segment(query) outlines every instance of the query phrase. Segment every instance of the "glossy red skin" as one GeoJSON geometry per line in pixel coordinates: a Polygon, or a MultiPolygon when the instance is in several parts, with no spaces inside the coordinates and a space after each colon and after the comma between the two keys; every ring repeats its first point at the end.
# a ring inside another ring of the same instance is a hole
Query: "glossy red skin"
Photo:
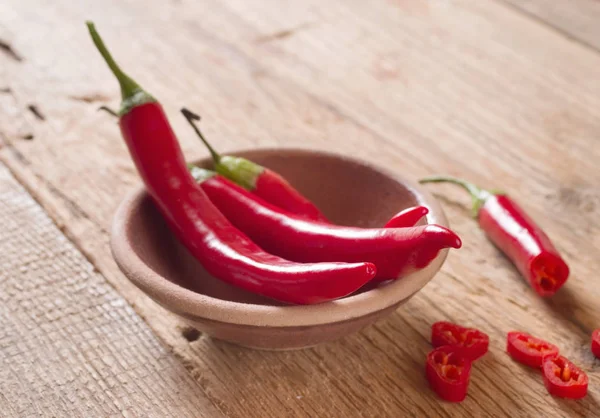
{"type": "Polygon", "coordinates": [[[544,383],[549,393],[554,396],[563,398],[580,399],[586,396],[587,392],[589,379],[585,372],[576,366],[562,355],[554,358],[546,358],[543,363],[543,368],[542,368],[544,383]],[[566,380],[560,377],[564,368],[569,368],[570,376],[566,380]]]}
{"type": "Polygon", "coordinates": [[[411,227],[417,224],[423,217],[429,213],[428,208],[423,206],[415,206],[403,210],[399,212],[390,219],[384,226],[384,228],[394,228],[411,227]]]}
{"type": "Polygon", "coordinates": [[[330,223],[329,221],[315,205],[298,191],[286,180],[281,176],[272,170],[265,168],[257,178],[255,187],[252,192],[266,201],[286,211],[297,215],[305,219],[326,223],[330,223]]]}
{"type": "Polygon", "coordinates": [[[460,402],[464,400],[467,394],[470,377],[471,367],[471,361],[465,357],[460,347],[443,346],[435,349],[428,354],[426,362],[426,376],[430,386],[440,398],[450,402],[460,402]],[[445,353],[448,357],[448,364],[460,366],[461,370],[457,372],[455,376],[452,375],[448,376],[448,372],[454,373],[454,370],[450,370],[442,364],[441,359],[445,353]]]}
{"type": "Polygon", "coordinates": [[[543,340],[522,332],[512,331],[507,334],[507,352],[513,359],[523,364],[534,368],[538,368],[542,367],[544,359],[557,357],[559,353],[558,347],[543,340]]]}
{"type": "Polygon", "coordinates": [[[451,247],[458,248],[461,244],[459,237],[447,228],[435,225],[429,225],[410,228],[394,228],[390,229],[378,228],[369,229],[340,226],[306,220],[283,211],[259,198],[240,186],[221,176],[214,176],[202,182],[200,186],[216,206],[232,223],[266,251],[289,260],[300,262],[317,262],[338,261],[353,262],[366,261],[375,264],[377,271],[376,280],[395,279],[427,266],[442,248],[451,247]]]}
{"type": "Polygon", "coordinates": [[[434,347],[447,346],[451,346],[461,348],[464,354],[469,360],[474,361],[486,354],[489,346],[489,337],[484,333],[476,329],[463,327],[459,325],[443,321],[434,323],[432,327],[431,342],[434,347]]]}
{"type": "Polygon", "coordinates": [[[514,264],[536,292],[543,297],[552,296],[566,281],[569,275],[569,268],[553,245],[549,238],[535,222],[513,201],[505,195],[491,195],[485,202],[481,208],[478,215],[480,225],[494,244],[501,249],[514,264]],[[551,278],[553,282],[543,286],[540,281],[540,272],[545,269],[545,275],[551,278]]]}
{"type": "Polygon", "coordinates": [[[595,357],[596,357],[600,359],[600,329],[596,329],[592,334],[591,350],[595,357]]]}
{"type": "Polygon", "coordinates": [[[266,253],[229,222],[197,185],[189,173],[176,137],[159,103],[147,103],[134,108],[120,119],[121,130],[130,152],[149,193],[177,237],[200,262],[209,273],[222,280],[249,291],[289,303],[308,304],[323,302],[345,296],[355,291],[372,279],[375,274],[375,268],[372,264],[361,262],[353,263],[330,263],[298,264],[266,253]]]}

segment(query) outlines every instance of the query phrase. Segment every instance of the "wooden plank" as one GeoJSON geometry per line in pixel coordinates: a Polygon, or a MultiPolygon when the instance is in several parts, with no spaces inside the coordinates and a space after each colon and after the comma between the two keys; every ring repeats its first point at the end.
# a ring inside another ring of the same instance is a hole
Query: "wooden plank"
{"type": "Polygon", "coordinates": [[[0,410],[3,417],[43,416],[47,417],[132,416],[212,417],[221,415],[175,357],[158,340],[144,322],[56,227],[45,212],[9,173],[4,165],[0,164],[0,324],[0,410]]]}
{"type": "Polygon", "coordinates": [[[535,19],[554,28],[565,36],[571,38],[596,50],[600,50],[600,10],[600,3],[595,0],[500,0],[535,19]]]}
{"type": "Polygon", "coordinates": [[[600,85],[594,82],[600,57],[501,5],[488,2],[312,1],[302,2],[214,0],[193,3],[114,1],[77,3],[58,1],[44,8],[30,0],[0,4],[0,36],[23,58],[20,62],[4,53],[2,65],[11,92],[0,95],[0,123],[4,144],[0,156],[97,267],[185,363],[213,402],[229,416],[481,416],[486,415],[583,416],[597,409],[599,374],[587,347],[590,330],[598,326],[600,290],[589,281],[600,265],[595,255],[600,248],[597,222],[600,174],[596,168],[600,150],[593,146],[600,124],[596,109],[600,101],[600,85]],[[117,104],[117,88],[87,37],[81,22],[92,15],[121,64],[165,103],[190,159],[205,155],[177,111],[184,104],[202,113],[204,130],[221,149],[282,145],[316,148],[361,156],[415,178],[436,172],[449,172],[510,191],[547,229],[574,268],[568,287],[549,302],[540,301],[476,228],[465,207],[467,200],[459,191],[444,187],[447,211],[466,246],[451,255],[441,274],[397,313],[369,329],[338,342],[300,352],[269,353],[246,350],[183,332],[180,323],[137,291],[117,270],[107,247],[107,230],[118,201],[138,180],[112,121],[94,110],[100,104],[117,104]],[[459,406],[440,403],[426,387],[423,370],[430,323],[444,318],[480,327],[492,336],[491,354],[476,364],[469,398],[459,406]],[[589,372],[592,395],[582,402],[561,402],[546,395],[539,374],[514,365],[503,352],[505,332],[520,328],[559,343],[566,354],[589,372]],[[45,116],[40,120],[27,107],[32,104],[45,116]]]}

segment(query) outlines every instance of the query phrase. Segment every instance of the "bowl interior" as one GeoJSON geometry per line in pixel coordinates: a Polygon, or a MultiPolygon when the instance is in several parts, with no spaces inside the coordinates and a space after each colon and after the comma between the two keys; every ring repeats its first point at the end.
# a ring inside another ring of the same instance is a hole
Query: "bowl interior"
{"type": "MultiPolygon", "coordinates": [[[[337,156],[297,150],[269,150],[236,153],[279,173],[301,192],[315,203],[331,221],[337,224],[366,227],[381,227],[393,215],[402,209],[422,203],[413,189],[397,179],[362,163],[337,156]]],[[[274,306],[280,303],[245,291],[216,279],[206,272],[203,268],[174,237],[149,197],[145,195],[129,218],[128,236],[135,245],[133,249],[142,262],[159,275],[185,288],[217,299],[252,304],[274,306]]],[[[210,160],[202,160],[198,164],[207,168],[211,167],[210,160]]],[[[368,286],[358,292],[368,291],[368,286]]]]}

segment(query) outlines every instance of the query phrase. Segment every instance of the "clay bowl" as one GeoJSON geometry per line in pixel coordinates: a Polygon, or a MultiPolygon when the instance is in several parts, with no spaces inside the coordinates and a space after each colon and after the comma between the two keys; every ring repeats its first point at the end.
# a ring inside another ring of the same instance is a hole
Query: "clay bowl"
{"type": "MultiPolygon", "coordinates": [[[[375,288],[364,289],[348,297],[335,301],[311,306],[289,306],[249,293],[222,282],[208,274],[203,268],[174,237],[144,190],[140,189],[124,200],[115,217],[112,230],[111,245],[114,257],[123,272],[133,283],[164,308],[178,315],[198,330],[215,338],[254,348],[275,350],[304,348],[339,338],[356,331],[393,312],[426,284],[439,270],[447,255],[447,250],[442,251],[427,268],[399,280],[382,284],[375,288]]],[[[431,209],[426,221],[447,226],[446,217],[436,200],[418,186],[408,182],[396,175],[363,162],[336,155],[310,151],[285,149],[268,149],[238,152],[232,154],[245,157],[280,173],[309,198],[336,224],[366,227],[382,226],[393,214],[406,207],[422,204],[431,209]]],[[[198,164],[210,168],[209,160],[203,160],[198,164]]]]}

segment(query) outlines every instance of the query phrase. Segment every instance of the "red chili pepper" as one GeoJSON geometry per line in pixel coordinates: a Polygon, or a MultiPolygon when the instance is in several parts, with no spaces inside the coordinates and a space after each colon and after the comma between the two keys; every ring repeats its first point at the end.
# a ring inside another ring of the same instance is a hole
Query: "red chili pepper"
{"type": "Polygon", "coordinates": [[[427,266],[442,248],[451,247],[458,248],[461,244],[460,239],[452,231],[437,225],[430,225],[407,228],[394,228],[390,229],[378,228],[368,229],[340,226],[305,220],[292,214],[285,213],[236,184],[221,176],[212,176],[204,170],[195,167],[192,173],[210,199],[225,216],[264,250],[290,260],[304,262],[344,261],[348,262],[365,261],[376,264],[378,280],[395,279],[427,266]]]}
{"type": "Polygon", "coordinates": [[[322,213],[310,200],[305,197],[286,180],[276,172],[243,158],[218,154],[205,138],[195,123],[201,118],[184,107],[181,111],[209,151],[212,157],[215,169],[218,173],[240,185],[268,202],[289,212],[310,220],[329,223],[328,219],[322,213]]]}
{"type": "Polygon", "coordinates": [[[546,358],[543,363],[543,369],[544,383],[549,393],[554,396],[573,399],[580,399],[586,396],[588,385],[588,378],[585,372],[576,366],[562,355],[554,358],[546,358]]]}
{"type": "MultiPolygon", "coordinates": [[[[392,216],[384,226],[384,228],[401,228],[414,226],[425,216],[429,213],[429,209],[424,206],[415,206],[404,209],[392,216]]],[[[198,167],[191,164],[189,166],[190,171],[197,181],[202,181],[218,174],[216,172],[198,167]]],[[[291,214],[283,209],[279,208],[283,213],[291,214]]],[[[269,203],[273,203],[265,200],[261,199],[269,203]]],[[[294,215],[298,216],[298,214],[292,214],[294,215]]]]}
{"type": "Polygon", "coordinates": [[[596,329],[592,334],[591,350],[594,355],[595,356],[600,359],[600,329],[596,329]]]}
{"type": "Polygon", "coordinates": [[[489,346],[489,337],[484,333],[476,329],[463,327],[459,325],[447,322],[437,322],[432,325],[431,343],[434,347],[447,346],[462,348],[464,354],[469,360],[474,361],[486,354],[489,346]]]}
{"type": "Polygon", "coordinates": [[[423,206],[417,206],[408,208],[399,212],[390,219],[384,226],[384,228],[396,228],[411,227],[417,224],[417,222],[430,212],[429,211],[428,208],[423,206]]]}
{"type": "Polygon", "coordinates": [[[465,399],[467,393],[470,377],[471,365],[471,361],[466,358],[460,347],[443,346],[435,349],[428,354],[426,364],[426,377],[431,387],[442,399],[452,402],[460,402],[465,399]]]}
{"type": "Polygon", "coordinates": [[[497,194],[479,188],[472,184],[462,180],[448,177],[432,177],[421,180],[421,183],[440,182],[449,182],[462,186],[470,193],[474,204],[474,213],[478,218],[480,227],[484,230],[492,242],[508,256],[537,293],[543,297],[552,296],[566,281],[569,275],[569,267],[561,257],[549,238],[535,222],[517,204],[504,194],[497,194]]]}
{"type": "Polygon", "coordinates": [[[120,128],[130,152],[149,193],[176,235],[187,248],[202,264],[214,276],[246,290],[287,302],[303,304],[316,303],[338,298],[350,294],[372,279],[377,271],[372,263],[358,262],[353,264],[341,263],[326,263],[304,264],[294,263],[266,253],[230,223],[202,191],[189,173],[176,137],[160,104],[122,71],[113,60],[91,22],[87,24],[97,47],[120,83],[123,100],[120,113],[120,128]]]}
{"type": "Polygon", "coordinates": [[[544,358],[553,358],[559,355],[559,351],[558,347],[545,341],[525,333],[516,331],[512,331],[507,334],[507,353],[515,360],[530,367],[541,368],[544,358]]]}

